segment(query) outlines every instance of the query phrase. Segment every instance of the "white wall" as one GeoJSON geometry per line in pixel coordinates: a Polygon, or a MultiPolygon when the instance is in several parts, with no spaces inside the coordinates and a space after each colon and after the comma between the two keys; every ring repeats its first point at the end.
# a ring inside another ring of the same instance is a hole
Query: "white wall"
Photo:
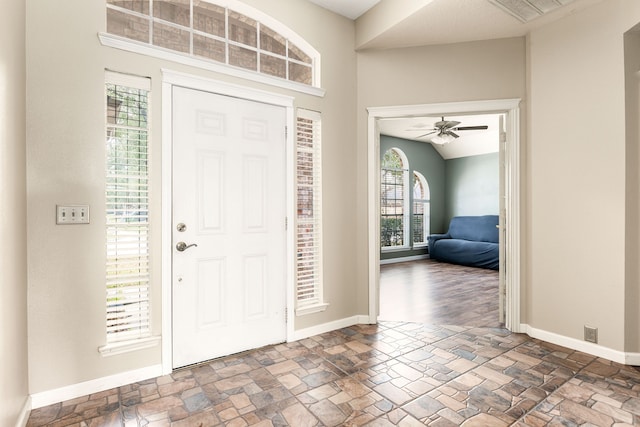
{"type": "Polygon", "coordinates": [[[0,425],[5,426],[15,425],[27,401],[28,393],[27,341],[27,278],[26,255],[26,207],[25,188],[26,184],[25,137],[25,7],[24,2],[6,2],[0,16],[0,205],[4,207],[0,220],[0,273],[0,425]]]}
{"type": "Polygon", "coordinates": [[[528,162],[528,201],[530,221],[526,239],[529,243],[528,316],[527,322],[535,328],[582,340],[584,324],[599,328],[599,344],[621,352],[625,345],[625,302],[626,286],[637,287],[637,283],[626,283],[625,278],[625,227],[626,197],[625,100],[623,34],[640,20],[640,3],[630,0],[609,0],[533,32],[529,38],[530,88],[528,162]]]}
{"type": "Polygon", "coordinates": [[[152,202],[152,327],[155,335],[161,332],[160,242],[161,144],[161,67],[251,86],[295,96],[296,106],[322,111],[323,116],[325,253],[325,294],[330,306],[324,313],[296,318],[295,328],[299,329],[356,315],[355,233],[356,225],[355,198],[355,86],[356,68],[353,23],[307,2],[284,0],[276,2],[246,1],[300,34],[322,54],[323,85],[327,92],[324,98],[290,92],[101,46],[96,34],[105,29],[105,4],[99,1],[71,0],[60,2],[34,0],[27,3],[27,85],[28,187],[29,343],[30,393],[37,393],[162,363],[159,347],[103,358],[96,349],[105,343],[104,320],[104,206],[104,68],[152,77],[152,166],[151,171],[152,202]],[[90,204],[91,225],[55,226],[54,207],[60,203],[90,204]]]}

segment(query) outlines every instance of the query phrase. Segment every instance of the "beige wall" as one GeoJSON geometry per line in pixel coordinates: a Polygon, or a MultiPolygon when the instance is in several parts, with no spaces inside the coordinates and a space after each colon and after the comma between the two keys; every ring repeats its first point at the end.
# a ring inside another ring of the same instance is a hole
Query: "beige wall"
{"type": "MultiPolygon", "coordinates": [[[[522,254],[522,322],[537,330],[582,341],[584,324],[599,327],[599,345],[618,351],[638,352],[640,348],[640,292],[638,259],[640,254],[638,167],[640,163],[638,118],[640,85],[636,74],[640,66],[640,37],[636,34],[627,34],[627,53],[625,58],[624,34],[640,21],[640,4],[630,0],[608,0],[535,31],[526,39],[514,39],[358,53],[358,212],[366,212],[366,182],[367,160],[366,107],[505,98],[523,98],[521,123],[526,132],[522,140],[523,165],[522,216],[524,227],[522,254]]],[[[358,241],[364,249],[358,251],[359,297],[360,310],[365,311],[368,298],[366,245],[367,225],[363,223],[358,226],[358,241]]]]}
{"type": "MultiPolygon", "coordinates": [[[[638,329],[638,270],[630,265],[638,260],[638,190],[631,185],[639,165],[637,141],[625,134],[625,97],[623,33],[640,20],[640,5],[634,0],[611,0],[534,32],[527,41],[523,38],[391,50],[354,52],[355,38],[353,22],[299,0],[246,1],[296,31],[322,53],[323,98],[290,92],[101,46],[95,34],[104,30],[104,3],[82,0],[59,2],[36,0],[27,2],[27,159],[29,311],[29,392],[36,393],[161,363],[160,347],[102,358],[96,348],[104,343],[104,208],[104,87],[104,68],[152,77],[152,210],[152,280],[154,333],[160,334],[160,264],[161,119],[160,68],[164,67],[295,96],[296,106],[323,111],[324,200],[324,272],[326,300],[330,303],[327,312],[296,318],[296,330],[368,312],[366,107],[495,99],[522,98],[523,152],[525,156],[523,204],[526,229],[523,248],[525,323],[542,330],[581,340],[583,323],[599,327],[601,344],[618,350],[637,351],[640,340],[638,329]],[[81,203],[91,205],[91,225],[55,226],[54,209],[57,203],[81,203]]],[[[3,218],[5,241],[16,243],[2,259],[11,263],[3,285],[2,313],[18,324],[16,335],[2,335],[2,364],[12,385],[1,395],[19,407],[25,395],[26,357],[24,310],[24,225],[20,199],[24,194],[21,113],[12,111],[23,103],[20,90],[25,71],[17,64],[21,54],[18,19],[20,8],[4,15],[2,40],[13,41],[1,52],[13,76],[10,91],[12,113],[0,125],[3,146],[2,181],[16,184],[1,196],[19,208],[3,218]],[[3,129],[19,144],[7,146],[3,129]],[[17,354],[6,355],[5,346],[17,347],[17,354]],[[5,287],[11,291],[8,301],[4,297],[5,287]]]]}
{"type": "Polygon", "coordinates": [[[640,296],[640,250],[640,151],[639,142],[640,136],[640,24],[625,34],[625,81],[626,115],[626,194],[627,201],[626,212],[626,254],[625,261],[626,265],[625,322],[625,351],[638,351],[640,347],[640,296]]]}
{"type": "Polygon", "coordinates": [[[5,426],[15,425],[28,397],[27,336],[27,278],[26,255],[26,217],[25,180],[26,176],[25,145],[25,9],[24,2],[6,2],[0,15],[0,203],[4,208],[1,215],[0,254],[0,425],[5,426]]]}
{"type": "MultiPolygon", "coordinates": [[[[637,204],[637,195],[626,195],[626,174],[635,173],[638,163],[637,157],[628,162],[625,135],[625,99],[623,34],[640,20],[640,4],[630,0],[609,0],[533,32],[529,38],[530,86],[528,165],[528,193],[530,225],[527,236],[529,254],[528,322],[532,327],[579,340],[583,339],[583,324],[599,328],[599,344],[620,351],[625,350],[625,341],[631,335],[637,336],[638,324],[625,324],[625,318],[637,318],[637,280],[625,277],[625,261],[637,263],[637,248],[635,255],[625,253],[626,239],[638,239],[637,233],[627,237],[625,222],[628,204],[637,204]],[[635,298],[635,307],[625,304],[626,293],[635,298]]],[[[626,350],[638,351],[637,338],[635,348],[626,350]]],[[[637,146],[637,138],[629,143],[637,146]]]]}
{"type": "Polygon", "coordinates": [[[358,58],[358,216],[364,219],[358,223],[358,299],[360,312],[366,313],[368,300],[367,276],[367,224],[366,220],[367,208],[367,107],[373,107],[467,101],[522,98],[521,110],[526,112],[525,61],[525,38],[512,38],[499,40],[387,50],[359,51],[358,58]]]}
{"type": "Polygon", "coordinates": [[[161,67],[237,83],[295,96],[295,105],[323,112],[324,199],[325,239],[324,263],[325,295],[330,305],[326,312],[295,319],[297,329],[356,315],[355,264],[356,213],[355,208],[356,173],[355,88],[356,67],[353,23],[306,2],[287,0],[275,2],[246,1],[294,30],[322,53],[323,87],[328,91],[324,99],[290,92],[101,46],[96,35],[105,27],[104,2],[77,0],[58,2],[35,0],[27,3],[27,84],[28,188],[29,342],[30,392],[35,393],[162,363],[159,347],[103,358],[96,349],[105,343],[104,320],[104,202],[104,68],[152,77],[152,222],[152,274],[153,332],[160,335],[161,304],[160,265],[161,119],[161,67]],[[91,225],[55,226],[55,204],[90,204],[91,225]]]}

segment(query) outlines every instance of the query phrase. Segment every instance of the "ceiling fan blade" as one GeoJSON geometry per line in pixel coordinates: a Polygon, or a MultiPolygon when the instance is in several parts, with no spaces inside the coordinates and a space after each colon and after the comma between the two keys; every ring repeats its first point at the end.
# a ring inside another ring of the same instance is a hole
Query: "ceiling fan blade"
{"type": "Polygon", "coordinates": [[[434,124],[435,128],[447,129],[455,127],[461,123],[462,122],[456,121],[444,121],[444,120],[434,124]]]}
{"type": "Polygon", "coordinates": [[[489,127],[485,125],[481,125],[479,126],[472,126],[456,127],[451,129],[454,130],[459,131],[472,130],[487,130],[488,128],[489,127]]]}
{"type": "Polygon", "coordinates": [[[443,133],[445,133],[454,137],[455,138],[459,138],[459,135],[458,135],[450,130],[447,131],[443,133]]]}
{"type": "Polygon", "coordinates": [[[422,138],[426,136],[430,135],[437,132],[435,131],[437,130],[433,130],[433,131],[427,133],[419,136],[414,137],[417,138],[422,138]]]}

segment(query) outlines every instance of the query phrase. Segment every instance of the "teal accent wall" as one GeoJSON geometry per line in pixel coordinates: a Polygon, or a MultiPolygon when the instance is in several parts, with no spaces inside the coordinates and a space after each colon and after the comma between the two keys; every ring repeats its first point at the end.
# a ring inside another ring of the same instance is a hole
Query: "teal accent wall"
{"type": "MultiPolygon", "coordinates": [[[[452,216],[499,214],[499,153],[495,153],[448,160],[444,160],[431,144],[408,140],[389,136],[380,135],[380,160],[388,149],[395,148],[402,150],[409,160],[410,178],[414,170],[419,172],[426,178],[430,190],[431,212],[430,233],[445,233],[452,216]]],[[[421,255],[429,252],[425,247],[414,250],[381,252],[381,260],[421,255]]]]}
{"type": "MultiPolygon", "coordinates": [[[[446,177],[445,168],[445,161],[434,148],[430,144],[381,135],[380,138],[380,160],[388,149],[395,148],[402,150],[409,160],[410,174],[412,178],[414,170],[419,172],[424,176],[428,183],[430,191],[431,211],[431,221],[430,223],[431,231],[440,230],[445,226],[446,205],[445,200],[445,181],[446,177]]],[[[381,253],[381,259],[387,259],[420,255],[428,253],[426,247],[414,250],[387,252],[381,253]]]]}
{"type": "Polygon", "coordinates": [[[499,153],[487,154],[447,160],[446,165],[445,191],[446,223],[448,224],[452,217],[464,215],[470,216],[477,215],[499,215],[499,153]]]}

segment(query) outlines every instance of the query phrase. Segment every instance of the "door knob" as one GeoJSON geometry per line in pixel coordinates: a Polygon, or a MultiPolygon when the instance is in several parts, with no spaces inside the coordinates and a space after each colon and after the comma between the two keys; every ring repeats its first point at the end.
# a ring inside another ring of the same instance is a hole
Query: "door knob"
{"type": "Polygon", "coordinates": [[[178,242],[176,245],[176,249],[181,252],[182,252],[189,248],[194,246],[197,247],[197,244],[193,243],[188,245],[184,242],[178,242]]]}

